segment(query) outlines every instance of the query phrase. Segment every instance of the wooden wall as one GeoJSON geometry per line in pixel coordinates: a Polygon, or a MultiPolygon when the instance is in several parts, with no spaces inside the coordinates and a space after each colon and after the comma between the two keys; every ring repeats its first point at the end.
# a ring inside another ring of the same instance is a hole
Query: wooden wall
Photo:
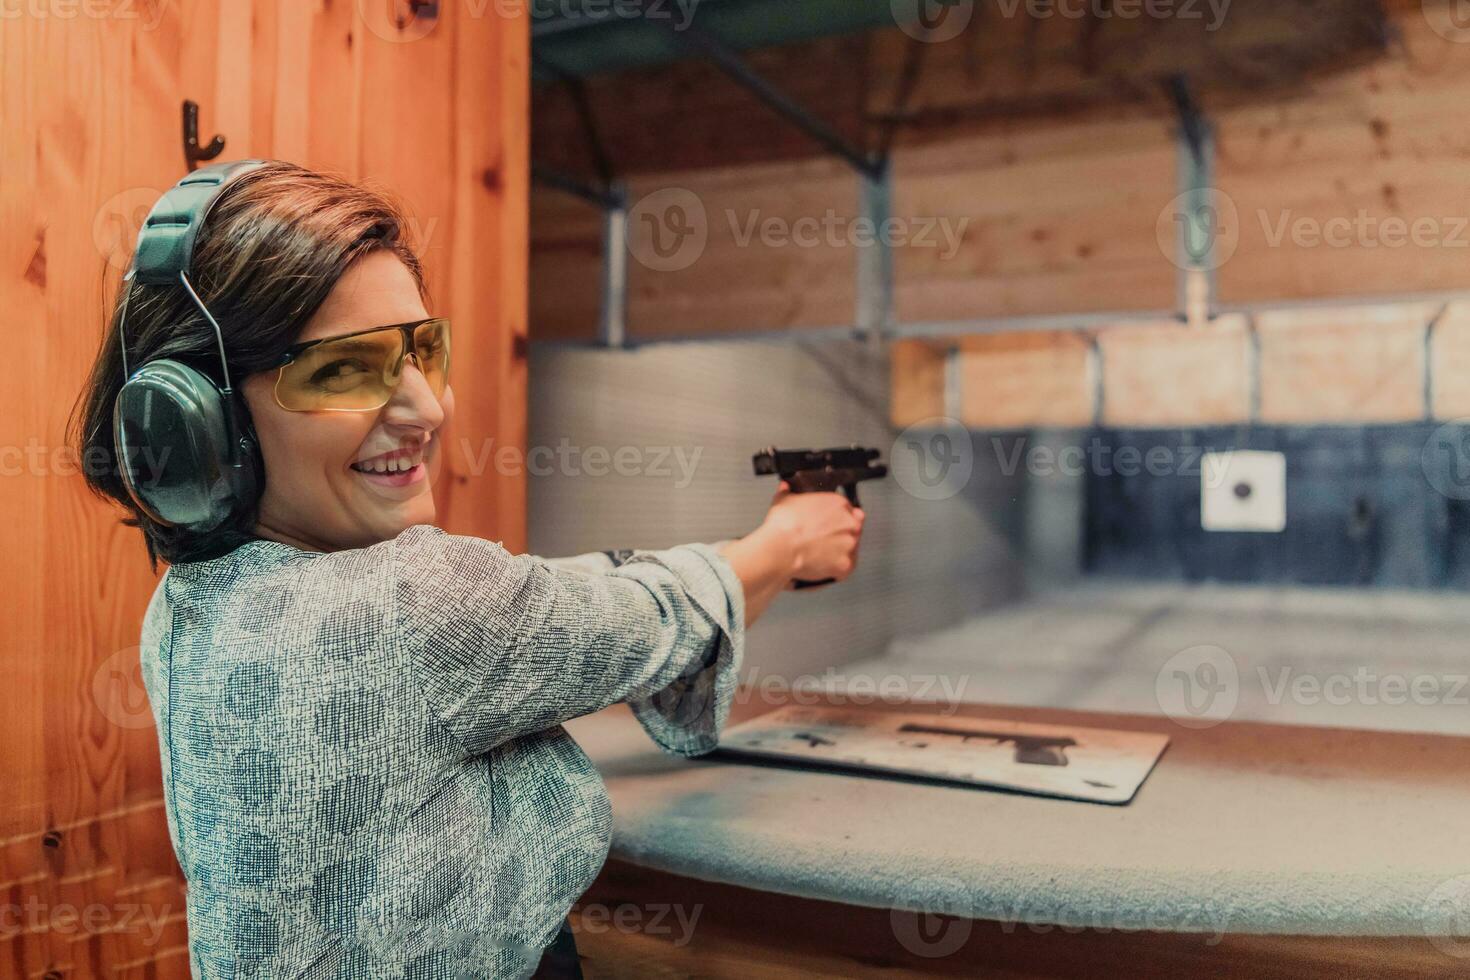
{"type": "Polygon", "coordinates": [[[169,844],[161,801],[158,749],[137,667],[138,625],[154,585],[139,534],[86,492],[63,442],[63,426],[100,339],[104,308],[146,209],[183,173],[178,114],[186,96],[201,104],[201,132],[228,138],[224,158],[276,157],[374,182],[404,198],[414,218],[436,304],[457,321],[458,417],[449,441],[471,449],[453,454],[437,488],[443,525],[524,548],[524,479],[477,472],[470,462],[486,438],[496,445],[524,446],[528,30],[522,18],[496,17],[497,8],[442,4],[434,24],[389,22],[389,5],[338,0],[29,4],[0,21],[0,301],[7,314],[10,361],[0,393],[0,548],[7,628],[0,650],[0,686],[8,695],[0,729],[0,977],[187,977],[182,883],[169,844]]]}
{"type": "MultiPolygon", "coordinates": [[[[978,3],[967,31],[945,42],[920,43],[898,28],[750,52],[750,64],[857,146],[876,147],[890,123],[895,127],[893,215],[910,220],[914,239],[896,249],[896,313],[903,322],[964,320],[1025,314],[1165,310],[1175,303],[1174,269],[1158,241],[1160,216],[1176,195],[1174,119],[1159,78],[1187,71],[1208,111],[1245,113],[1228,138],[1289,142],[1291,133],[1268,121],[1298,103],[1296,118],[1312,118],[1318,78],[1342,77],[1337,103],[1375,82],[1369,67],[1388,57],[1409,73],[1406,57],[1384,52],[1382,12],[1372,0],[1330,0],[1309,4],[1272,0],[1234,0],[1216,31],[1208,21],[1005,16],[1001,5],[978,3]],[[939,248],[920,232],[926,222],[943,222],[959,241],[939,248]]],[[[714,225],[768,218],[853,221],[859,216],[858,180],[845,164],[814,170],[813,160],[830,161],[814,143],[709,64],[695,60],[593,78],[586,85],[588,102],[611,169],[630,182],[635,201],[661,188],[691,189],[714,225]]],[[[631,335],[796,328],[852,322],[851,285],[858,249],[840,235],[807,247],[766,243],[707,250],[695,264],[647,276],[635,260],[628,321],[631,335]],[[804,296],[751,302],[750,284],[800,283],[804,296]]],[[[591,337],[602,242],[595,208],[540,187],[533,192],[532,327],[535,338],[591,337]]],[[[570,94],[559,84],[537,89],[533,143],[537,162],[568,172],[590,174],[593,156],[570,94]]],[[[1253,187],[1272,192],[1269,167],[1253,187]]]]}
{"type": "MultiPolygon", "coordinates": [[[[1398,421],[1424,417],[1424,328],[1444,307],[1416,303],[1422,293],[1470,289],[1470,143],[1456,108],[1470,99],[1470,48],[1447,0],[1340,3],[1332,8],[1239,0],[1208,39],[1175,25],[1004,17],[982,3],[966,32],[944,43],[919,44],[897,29],[755,52],[750,61],[854,141],[871,145],[887,121],[898,121],[892,213],[907,220],[947,222],[956,247],[901,245],[895,254],[895,313],[900,322],[939,324],[1041,314],[1118,314],[1099,335],[1100,362],[1090,362],[1075,339],[1030,336],[961,341],[964,417],[975,425],[1086,424],[1092,420],[1092,370],[1102,365],[1104,421],[1119,425],[1208,424],[1258,418],[1280,422],[1398,421]],[[1177,192],[1173,117],[1156,79],[1186,69],[1217,135],[1216,186],[1229,208],[1217,283],[1221,303],[1279,306],[1256,323],[1261,375],[1252,380],[1249,324],[1232,316],[1192,332],[1163,321],[1177,303],[1171,204],[1177,192]],[[1343,306],[1309,313],[1287,311],[1288,302],[1401,296],[1379,311],[1343,306]],[[911,67],[911,93],[899,97],[911,67]]],[[[840,239],[804,247],[715,241],[730,221],[835,217],[849,224],[859,215],[858,180],[706,64],[695,61],[595,79],[588,91],[614,169],[628,176],[635,201],[663,187],[691,190],[711,225],[711,244],[684,268],[654,271],[631,261],[628,331],[634,337],[851,324],[858,249],[840,239]]],[[[539,338],[592,337],[596,323],[601,242],[596,210],[554,191],[533,192],[531,330],[539,338]]],[[[941,338],[894,346],[894,422],[907,424],[944,406],[941,363],[951,341],[941,338]]],[[[1442,418],[1470,412],[1470,327],[1457,306],[1436,325],[1431,351],[1435,413],[1442,418]]],[[[566,94],[554,85],[536,95],[536,153],[565,169],[587,168],[587,148],[566,94]]]]}
{"type": "MultiPolygon", "coordinates": [[[[629,179],[627,318],[631,331],[641,338],[693,333],[739,333],[757,329],[798,329],[852,324],[856,312],[855,251],[849,246],[829,244],[827,233],[818,231],[811,247],[781,237],[786,228],[798,233],[796,222],[856,214],[858,186],[843,163],[821,158],[685,172],[666,179],[656,175],[629,179]],[[762,230],[769,226],[783,230],[773,235],[762,230]]],[[[581,200],[562,193],[539,191],[532,194],[531,294],[536,297],[536,339],[584,339],[595,335],[601,303],[602,213],[581,200]]]]}
{"type": "Polygon", "coordinates": [[[1053,331],[905,342],[894,345],[892,420],[902,426],[945,413],[945,378],[940,366],[953,348],[960,362],[958,402],[961,420],[976,428],[1077,427],[1099,424],[1121,427],[1214,425],[1253,421],[1269,424],[1387,423],[1470,417],[1470,303],[1403,302],[1361,306],[1269,311],[1255,316],[1227,315],[1194,330],[1177,323],[1114,323],[1087,332],[1053,331]],[[1089,338],[1096,338],[1097,358],[1086,357],[1089,338]]]}
{"type": "MultiPolygon", "coordinates": [[[[1394,40],[1386,57],[1314,78],[1301,88],[1259,100],[1235,101],[1211,114],[1218,140],[1217,185],[1233,217],[1221,240],[1227,257],[1217,271],[1220,302],[1255,305],[1259,372],[1252,380],[1247,320],[1230,315],[1195,331],[1161,321],[1138,325],[1123,319],[1100,329],[1103,424],[1127,426],[1191,425],[1256,420],[1283,423],[1392,422],[1470,415],[1470,327],[1464,302],[1423,301],[1424,294],[1470,289],[1470,147],[1448,106],[1470,98],[1470,44],[1445,36],[1437,5],[1394,4],[1394,40]],[[1328,303],[1319,310],[1291,309],[1301,299],[1328,303]],[[1364,297],[1387,297],[1382,305],[1356,305],[1364,297]],[[1425,404],[1425,373],[1432,375],[1429,412],[1425,404]],[[1425,331],[1433,327],[1426,365],[1425,331]]],[[[979,177],[970,195],[996,189],[1015,216],[1001,227],[1032,228],[1031,242],[1018,232],[986,260],[976,238],[950,264],[899,262],[900,317],[945,320],[1046,312],[1094,312],[1171,307],[1174,267],[1162,257],[1155,226],[1172,190],[1164,127],[1120,120],[1093,124],[1061,122],[1048,131],[1003,137],[1007,148],[1044,138],[1082,153],[1065,180],[1056,176],[1058,152],[1001,154],[1023,172],[1047,174],[1045,199],[1033,206],[1023,187],[963,160],[992,160],[985,136],[900,152],[920,173],[914,195],[933,194],[936,202],[964,197],[963,175],[979,177]],[[1048,262],[1038,251],[1066,240],[1099,243],[1089,255],[1057,246],[1048,262]],[[1127,166],[1112,166],[1136,136],[1145,151],[1127,166]],[[1101,259],[1109,254],[1119,263],[1109,273],[1101,259]],[[1117,198],[1111,222],[1100,210],[1117,198]],[[1052,207],[1054,195],[1072,208],[1052,207]],[[1134,179],[1152,167],[1152,180],[1134,179]]],[[[995,400],[971,386],[960,399],[966,421],[981,428],[1031,424],[1090,425],[1094,377],[1084,362],[1050,363],[1050,383],[995,400]]],[[[926,416],[944,399],[926,365],[953,345],[933,339],[894,361],[894,422],[905,424],[926,416]]],[[[1066,344],[1006,335],[980,346],[961,340],[962,376],[979,384],[1006,361],[1066,344]]]]}

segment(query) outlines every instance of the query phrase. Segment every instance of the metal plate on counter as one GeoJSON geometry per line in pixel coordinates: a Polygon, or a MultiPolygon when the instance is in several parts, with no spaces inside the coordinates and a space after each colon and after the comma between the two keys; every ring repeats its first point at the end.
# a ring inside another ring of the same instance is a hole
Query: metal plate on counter
{"type": "Polygon", "coordinates": [[[1109,804],[1125,804],[1131,801],[1168,744],[1168,737],[1160,734],[922,713],[900,713],[827,706],[789,706],[727,729],[721,737],[720,752],[735,756],[772,759],[820,767],[893,774],[1011,790],[1031,794],[1109,804]]]}

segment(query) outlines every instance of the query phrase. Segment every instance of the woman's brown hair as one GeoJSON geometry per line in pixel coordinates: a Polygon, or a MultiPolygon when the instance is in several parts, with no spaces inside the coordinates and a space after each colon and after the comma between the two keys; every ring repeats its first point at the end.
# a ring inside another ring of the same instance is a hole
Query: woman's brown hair
{"type": "MultiPolygon", "coordinates": [[[[273,162],[233,179],[216,201],[198,236],[189,280],[219,324],[242,418],[249,419],[239,384],[249,374],[272,367],[318,309],[343,273],[362,255],[384,247],[402,259],[424,293],[423,270],[404,233],[405,218],[400,208],[382,195],[335,177],[283,162],[273,162]]],[[[206,535],[153,522],[133,501],[120,477],[113,428],[113,406],[125,378],[118,329],[126,289],[128,364],[132,371],[153,360],[168,358],[186,363],[222,385],[214,332],[180,287],[124,283],[109,316],[99,353],[71,417],[69,441],[77,449],[89,488],[130,512],[123,524],[142,528],[151,562],[179,563],[217,557],[254,537],[255,507],[206,535]]]]}

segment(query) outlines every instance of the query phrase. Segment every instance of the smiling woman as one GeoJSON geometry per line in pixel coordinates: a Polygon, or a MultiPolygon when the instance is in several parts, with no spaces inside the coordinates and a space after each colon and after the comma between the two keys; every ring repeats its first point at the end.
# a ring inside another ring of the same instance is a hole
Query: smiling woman
{"type": "Polygon", "coordinates": [[[188,883],[189,952],[194,976],[343,977],[579,975],[566,912],[597,875],[609,848],[610,809],[603,781],[561,723],[623,701],[664,750],[688,756],[713,750],[733,697],[746,629],[793,579],[843,579],[853,570],[863,514],[838,494],[779,492],[763,524],[741,540],[559,561],[509,553],[500,543],[439,530],[431,488],[442,428],[453,414],[449,322],[430,315],[417,259],[397,233],[401,218],[386,200],[342,181],[279,162],[213,166],[186,179],[152,211],[76,420],[84,451],[112,463],[87,475],[94,490],[126,507],[154,557],[170,562],[143,620],[140,662],[158,734],[170,838],[188,883]]]}
{"type": "Polygon", "coordinates": [[[448,384],[449,328],[446,320],[428,318],[415,275],[392,251],[381,249],[363,256],[348,269],[281,358],[287,363],[247,379],[243,389],[272,476],[261,499],[258,526],[260,535],[318,552],[372,544],[415,524],[432,523],[436,512],[428,474],[440,450],[439,430],[453,415],[453,393],[448,384]],[[313,465],[270,468],[270,457],[314,461],[313,465]]]}
{"type": "MultiPolygon", "coordinates": [[[[268,536],[296,536],[307,526],[314,532],[298,540],[319,547],[354,535],[351,525],[382,520],[371,516],[347,517],[346,468],[369,437],[376,446],[395,438],[420,441],[442,421],[416,417],[443,411],[432,396],[411,380],[397,406],[379,413],[288,414],[271,393],[292,344],[379,325],[426,317],[423,275],[418,258],[400,233],[407,221],[391,201],[339,179],[282,162],[270,162],[232,177],[196,230],[189,276],[192,290],[133,279],[124,285],[73,425],[83,455],[111,461],[87,474],[93,489],[133,512],[130,522],[143,529],[151,558],[174,562],[216,557],[255,537],[258,516],[268,536]],[[243,388],[231,406],[254,432],[251,466],[268,474],[259,508],[237,507],[215,527],[202,529],[194,522],[158,521],[127,487],[117,456],[114,428],[115,406],[131,366],[167,359],[197,370],[217,386],[228,386],[217,343],[226,356],[229,373],[243,388]],[[341,464],[330,480],[324,470],[330,460],[341,464]],[[293,465],[269,466],[271,454],[293,465]],[[302,467],[306,459],[320,460],[321,466],[302,467]],[[218,342],[209,317],[220,324],[218,342]],[[355,430],[358,441],[342,446],[355,430]]],[[[432,517],[432,505],[413,513],[432,517]]],[[[355,541],[365,540],[363,528],[357,526],[355,541]]]]}

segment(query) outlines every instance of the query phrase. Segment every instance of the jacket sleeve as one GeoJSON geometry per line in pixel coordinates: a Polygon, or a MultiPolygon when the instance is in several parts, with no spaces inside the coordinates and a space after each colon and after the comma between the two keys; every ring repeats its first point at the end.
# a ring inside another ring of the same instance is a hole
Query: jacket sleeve
{"type": "Polygon", "coordinates": [[[555,558],[542,558],[546,563],[556,568],[565,569],[598,575],[603,574],[619,566],[634,553],[630,550],[600,551],[571,556],[555,558]]]}
{"type": "Polygon", "coordinates": [[[399,633],[434,715],[472,752],[484,752],[512,738],[541,731],[614,703],[627,702],[655,742],[672,754],[695,755],[713,750],[728,713],[744,648],[744,589],[727,561],[711,545],[693,544],[660,551],[637,551],[600,574],[525,555],[511,555],[501,544],[420,525],[400,533],[391,548],[399,633]]]}

